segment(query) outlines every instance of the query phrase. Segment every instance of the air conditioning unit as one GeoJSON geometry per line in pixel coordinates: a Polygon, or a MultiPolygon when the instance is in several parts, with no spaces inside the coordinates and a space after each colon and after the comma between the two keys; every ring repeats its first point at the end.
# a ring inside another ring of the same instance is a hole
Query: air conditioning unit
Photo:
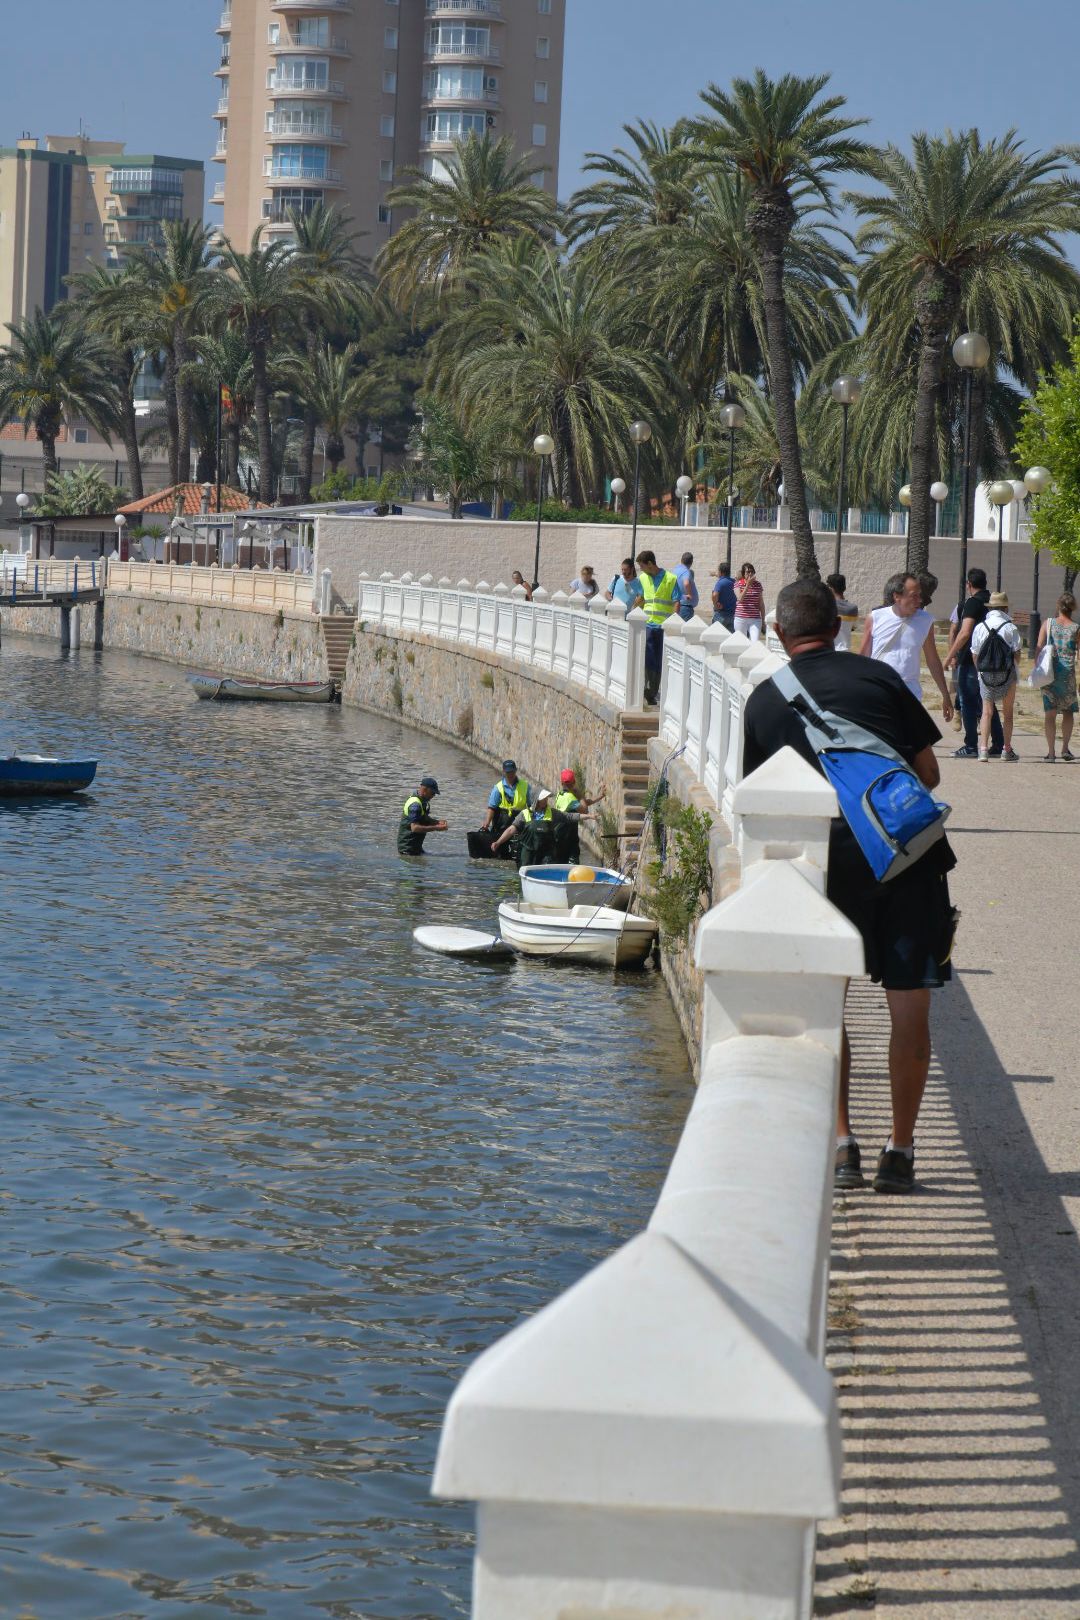
{"type": "Polygon", "coordinates": [[[494,128],[497,120],[493,114],[488,114],[486,120],[486,124],[488,128],[494,128]]]}
{"type": "Polygon", "coordinates": [[[492,93],[496,91],[498,87],[498,81],[496,77],[492,76],[487,76],[484,81],[484,88],[485,92],[492,93]]]}

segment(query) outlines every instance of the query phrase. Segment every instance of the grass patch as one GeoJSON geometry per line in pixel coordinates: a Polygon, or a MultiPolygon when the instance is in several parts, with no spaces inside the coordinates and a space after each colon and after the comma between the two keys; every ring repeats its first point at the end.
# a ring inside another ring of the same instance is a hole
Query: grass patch
{"type": "Polygon", "coordinates": [[[484,671],[480,677],[480,686],[487,691],[493,691],[495,684],[494,675],[489,671],[484,671]]]}
{"type": "Polygon", "coordinates": [[[404,705],[404,698],[403,689],[399,677],[395,674],[391,683],[390,693],[392,702],[395,709],[399,715],[402,713],[404,705]]]}

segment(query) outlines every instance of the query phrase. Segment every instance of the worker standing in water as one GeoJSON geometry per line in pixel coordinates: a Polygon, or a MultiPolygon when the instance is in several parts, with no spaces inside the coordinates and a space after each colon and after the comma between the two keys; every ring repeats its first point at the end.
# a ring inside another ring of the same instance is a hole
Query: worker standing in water
{"type": "MultiPolygon", "coordinates": [[[[555,809],[565,816],[578,816],[606,797],[603,793],[590,797],[578,793],[574,769],[566,768],[560,773],[560,790],[555,799],[555,809]]],[[[555,833],[555,843],[558,860],[573,864],[581,863],[579,822],[575,819],[558,824],[555,833]]]]}
{"type": "Polygon", "coordinates": [[[438,820],[431,816],[429,807],[432,799],[440,794],[437,782],[433,777],[425,776],[421,781],[417,791],[405,801],[397,839],[398,854],[405,856],[421,856],[425,853],[424,842],[428,832],[449,830],[446,820],[438,820]]]}

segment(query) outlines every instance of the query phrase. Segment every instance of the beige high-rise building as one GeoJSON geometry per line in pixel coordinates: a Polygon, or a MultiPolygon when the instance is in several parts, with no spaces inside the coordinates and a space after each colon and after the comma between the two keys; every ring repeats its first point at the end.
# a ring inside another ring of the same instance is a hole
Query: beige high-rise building
{"type": "Polygon", "coordinates": [[[41,309],[47,312],[69,295],[65,277],[95,265],[119,266],[129,244],[154,242],[165,219],[202,219],[204,194],[204,167],[200,160],[125,153],[124,143],[91,140],[83,136],[47,136],[43,142],[26,136],[12,148],[0,148],[0,323],[16,322],[41,309]]]}
{"type": "Polygon", "coordinates": [[[212,200],[224,205],[223,232],[245,249],[255,229],[265,222],[268,238],[289,232],[289,210],[308,211],[318,202],[348,210],[365,237],[364,250],[373,255],[395,228],[386,196],[407,165],[437,173],[455,138],[486,131],[513,136],[517,147],[547,165],[542,184],[554,194],[558,180],[566,0],[228,0],[218,28],[221,39],[218,160],[224,164],[224,180],[216,186],[212,200]]]}

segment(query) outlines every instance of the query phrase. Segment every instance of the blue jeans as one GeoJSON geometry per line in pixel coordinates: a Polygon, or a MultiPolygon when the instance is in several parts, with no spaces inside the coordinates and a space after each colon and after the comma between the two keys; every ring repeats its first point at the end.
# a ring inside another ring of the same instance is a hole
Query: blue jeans
{"type": "Polygon", "coordinates": [[[645,696],[647,701],[655,701],[659,694],[661,681],[663,650],[663,631],[662,626],[647,625],[646,629],[645,646],[645,696]]]}
{"type": "Polygon", "coordinates": [[[678,610],[679,615],[683,620],[688,622],[695,616],[695,608],[689,604],[685,602],[679,605],[678,610]]]}
{"type": "MultiPolygon", "coordinates": [[[[973,661],[958,666],[957,682],[960,707],[964,728],[964,746],[976,750],[979,740],[979,726],[982,710],[982,698],[979,688],[977,672],[973,661]]],[[[996,706],[991,723],[990,750],[998,754],[1002,751],[1004,743],[1002,724],[996,706]]]]}

